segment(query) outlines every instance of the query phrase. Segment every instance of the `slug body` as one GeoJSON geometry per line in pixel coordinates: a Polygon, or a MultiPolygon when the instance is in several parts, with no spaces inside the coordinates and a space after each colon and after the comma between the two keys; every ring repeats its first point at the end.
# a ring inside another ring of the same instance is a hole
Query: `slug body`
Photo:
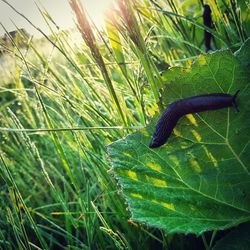
{"type": "MultiPolygon", "coordinates": [[[[212,12],[210,6],[207,4],[204,5],[203,17],[203,21],[204,25],[211,29],[213,28],[213,24],[211,14],[212,12]]],[[[204,39],[206,51],[207,53],[210,49],[211,51],[211,42],[212,34],[209,32],[205,30],[204,33],[204,39]]]]}
{"type": "Polygon", "coordinates": [[[218,93],[205,95],[195,96],[183,99],[178,100],[170,104],[164,111],[157,123],[153,136],[149,145],[150,148],[155,148],[165,144],[165,143],[171,134],[179,119],[183,116],[187,114],[196,113],[211,110],[215,110],[233,106],[237,109],[237,105],[235,100],[237,95],[239,91],[238,90],[234,96],[228,94],[218,93]]]}

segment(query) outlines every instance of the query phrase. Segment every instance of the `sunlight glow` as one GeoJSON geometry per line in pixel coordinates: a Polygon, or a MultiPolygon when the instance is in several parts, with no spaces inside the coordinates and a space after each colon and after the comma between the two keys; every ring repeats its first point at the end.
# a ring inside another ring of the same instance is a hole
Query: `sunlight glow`
{"type": "Polygon", "coordinates": [[[98,29],[103,27],[104,25],[104,15],[110,10],[114,0],[82,0],[83,5],[85,8],[91,20],[94,22],[98,29]]]}

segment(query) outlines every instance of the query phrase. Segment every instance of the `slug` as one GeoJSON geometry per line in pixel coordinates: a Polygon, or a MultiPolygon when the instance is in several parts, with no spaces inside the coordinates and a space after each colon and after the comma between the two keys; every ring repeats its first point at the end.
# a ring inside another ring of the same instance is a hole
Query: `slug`
{"type": "MultiPolygon", "coordinates": [[[[213,24],[211,14],[212,12],[210,6],[207,4],[204,5],[203,17],[203,21],[204,25],[211,29],[213,28],[213,24]]],[[[209,32],[205,30],[204,33],[204,39],[206,51],[207,53],[210,49],[211,51],[211,42],[212,34],[209,32]]]]}
{"type": "Polygon", "coordinates": [[[211,110],[215,110],[233,106],[238,111],[236,102],[236,98],[239,92],[239,89],[233,96],[229,94],[219,93],[210,94],[206,95],[195,96],[183,99],[178,100],[170,104],[164,111],[157,123],[153,136],[149,145],[150,148],[156,148],[166,143],[167,140],[170,136],[179,119],[183,116],[187,114],[196,113],[211,110]]]}

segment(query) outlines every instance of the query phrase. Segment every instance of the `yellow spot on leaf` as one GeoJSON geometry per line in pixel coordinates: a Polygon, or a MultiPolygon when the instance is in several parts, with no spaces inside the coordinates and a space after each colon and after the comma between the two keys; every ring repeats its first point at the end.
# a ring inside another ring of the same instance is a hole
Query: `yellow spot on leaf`
{"type": "Polygon", "coordinates": [[[131,179],[136,180],[137,180],[137,173],[131,170],[129,170],[128,173],[128,175],[131,179]]]}
{"type": "Polygon", "coordinates": [[[203,148],[210,161],[212,162],[215,167],[218,167],[218,163],[216,159],[212,154],[209,150],[208,152],[208,150],[204,145],[203,148]]]}
{"type": "Polygon", "coordinates": [[[192,71],[192,68],[185,68],[185,72],[187,72],[187,73],[192,71]]]}
{"type": "Polygon", "coordinates": [[[161,166],[155,163],[151,162],[147,163],[146,162],[146,166],[147,166],[152,169],[156,171],[161,171],[161,166]]]}
{"type": "Polygon", "coordinates": [[[178,131],[175,127],[173,131],[176,136],[181,137],[181,133],[182,132],[178,131]]]}
{"type": "Polygon", "coordinates": [[[200,142],[202,138],[201,137],[201,136],[196,130],[192,130],[192,133],[198,142],[200,142]]]}
{"type": "Polygon", "coordinates": [[[198,57],[199,66],[200,65],[206,65],[207,63],[207,62],[204,56],[202,56],[198,57]]]}
{"type": "Polygon", "coordinates": [[[183,141],[182,140],[180,147],[182,148],[180,149],[185,149],[189,147],[189,144],[187,142],[183,141]]]}
{"type": "Polygon", "coordinates": [[[176,210],[173,203],[169,203],[163,202],[162,205],[166,208],[171,210],[176,211],[176,210]]]}
{"type": "Polygon", "coordinates": [[[154,185],[157,186],[166,187],[167,186],[167,182],[164,180],[159,179],[151,177],[149,177],[147,176],[148,181],[154,185]]]}
{"type": "Polygon", "coordinates": [[[169,203],[155,200],[151,200],[152,202],[160,205],[168,209],[175,211],[176,210],[173,203],[169,203]]]}
{"type": "Polygon", "coordinates": [[[192,159],[191,158],[190,163],[193,167],[196,172],[200,173],[201,172],[201,168],[198,162],[196,161],[198,160],[192,159]]]}
{"type": "Polygon", "coordinates": [[[137,193],[130,193],[131,196],[139,199],[143,199],[143,196],[137,193]]]}
{"type": "Polygon", "coordinates": [[[192,114],[187,114],[186,116],[187,118],[190,122],[192,124],[196,127],[198,127],[198,124],[195,118],[192,114]]]}
{"type": "Polygon", "coordinates": [[[131,157],[131,154],[126,152],[124,152],[123,155],[127,157],[131,157]]]}
{"type": "Polygon", "coordinates": [[[218,167],[218,163],[216,159],[212,154],[213,153],[209,152],[209,157],[215,167],[218,167]]]}
{"type": "Polygon", "coordinates": [[[180,165],[179,159],[175,156],[171,155],[170,154],[168,158],[176,165],[180,165]]]}

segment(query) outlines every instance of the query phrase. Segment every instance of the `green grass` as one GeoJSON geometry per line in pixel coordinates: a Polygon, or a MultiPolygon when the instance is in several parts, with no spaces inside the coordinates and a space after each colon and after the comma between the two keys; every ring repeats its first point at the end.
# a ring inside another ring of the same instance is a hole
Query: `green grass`
{"type": "MultiPolygon", "coordinates": [[[[90,20],[88,22],[85,12],[72,0],[71,5],[76,14],[79,25],[79,31],[58,31],[51,17],[46,10],[39,9],[51,31],[51,35],[38,40],[34,38],[27,39],[20,33],[27,45],[23,50],[18,47],[18,41],[13,40],[11,47],[2,46],[6,53],[1,64],[0,107],[0,247],[4,249],[69,249],[152,249],[158,247],[168,249],[173,238],[165,232],[129,221],[130,214],[112,173],[106,151],[107,145],[146,125],[161,106],[160,99],[160,90],[166,79],[160,74],[170,66],[188,66],[195,57],[205,51],[203,40],[202,8],[200,1],[163,1],[139,0],[124,4],[123,0],[117,0],[117,6],[113,11],[113,15],[106,20],[106,29],[98,31],[90,20]],[[81,43],[76,43],[73,37],[82,35],[81,43]]],[[[216,29],[210,30],[214,36],[213,49],[231,48],[235,52],[250,34],[249,26],[249,10],[244,1],[240,1],[239,6],[233,5],[234,1],[221,1],[228,3],[219,5],[213,0],[209,0],[216,29]]],[[[185,245],[178,244],[179,249],[184,249],[185,245]]]]}

